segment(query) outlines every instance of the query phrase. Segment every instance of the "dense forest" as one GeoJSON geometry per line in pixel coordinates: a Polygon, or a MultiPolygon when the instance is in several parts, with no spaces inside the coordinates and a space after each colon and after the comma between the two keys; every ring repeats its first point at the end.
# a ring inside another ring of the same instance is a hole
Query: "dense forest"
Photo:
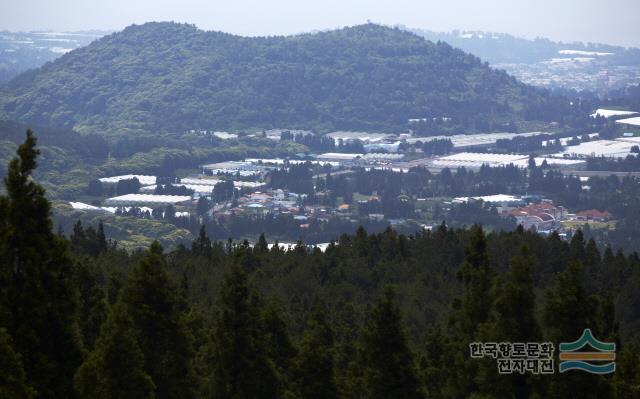
{"type": "Polygon", "coordinates": [[[312,128],[319,131],[336,129],[405,130],[409,118],[455,118],[471,128],[526,119],[556,121],[587,114],[590,110],[579,110],[581,102],[558,97],[518,82],[504,72],[491,69],[477,58],[443,42],[433,43],[406,31],[370,24],[324,32],[283,37],[241,37],[223,33],[201,31],[193,26],[173,23],[147,23],[110,35],[69,53],[37,70],[27,72],[10,81],[0,92],[0,114],[6,118],[43,126],[72,127],[81,132],[121,135],[133,132],[178,132],[198,128],[232,129],[258,127],[312,128]]]}
{"type": "Polygon", "coordinates": [[[203,226],[195,242],[166,254],[157,242],[144,251],[126,253],[105,235],[103,227],[75,225],[69,239],[54,232],[44,188],[31,178],[37,164],[36,140],[30,132],[9,166],[5,181],[6,194],[0,197],[0,397],[7,398],[554,398],[637,398],[640,392],[640,353],[637,330],[640,319],[640,260],[636,252],[629,254],[610,248],[601,251],[578,231],[568,243],[555,235],[545,237],[521,230],[486,233],[478,225],[468,229],[452,229],[443,224],[436,230],[403,235],[389,229],[373,235],[360,228],[354,236],[344,235],[323,252],[300,245],[290,251],[269,247],[264,236],[252,247],[246,242],[211,242],[203,226]],[[543,376],[497,374],[495,362],[469,358],[469,343],[477,341],[573,341],[586,328],[590,328],[599,339],[617,344],[617,372],[606,377],[576,372],[543,376]]]}
{"type": "MultiPolygon", "coordinates": [[[[288,140],[275,142],[261,137],[249,137],[238,140],[222,140],[214,137],[187,133],[176,135],[159,133],[108,138],[97,134],[81,134],[67,128],[50,128],[37,126],[41,148],[39,167],[35,173],[40,182],[47,190],[48,198],[71,200],[83,194],[91,180],[105,176],[132,173],[166,176],[172,175],[179,169],[197,170],[204,163],[258,157],[285,157],[304,150],[303,146],[288,140]]],[[[27,125],[13,121],[0,120],[0,162],[8,163],[24,136],[27,125]]],[[[0,177],[4,176],[5,170],[0,170],[0,177]]]]}

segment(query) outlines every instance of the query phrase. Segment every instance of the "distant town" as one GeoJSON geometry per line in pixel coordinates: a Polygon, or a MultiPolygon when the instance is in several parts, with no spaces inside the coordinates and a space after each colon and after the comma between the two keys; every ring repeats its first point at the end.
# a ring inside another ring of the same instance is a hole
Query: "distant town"
{"type": "MultiPolygon", "coordinates": [[[[596,133],[572,137],[563,137],[551,132],[504,133],[420,137],[411,133],[393,134],[343,131],[326,134],[342,149],[358,149],[362,152],[337,152],[297,154],[288,158],[247,158],[240,160],[202,164],[199,173],[180,177],[169,177],[131,174],[99,178],[92,182],[87,190],[96,198],[90,203],[71,201],[71,207],[78,210],[155,219],[227,220],[237,217],[290,217],[301,230],[315,223],[324,223],[337,219],[356,224],[364,220],[431,229],[439,224],[440,209],[444,212],[461,204],[476,204],[502,218],[514,220],[525,229],[545,234],[556,232],[565,238],[586,222],[601,228],[615,227],[616,217],[607,211],[589,209],[575,212],[541,195],[497,192],[482,196],[429,198],[399,194],[398,199],[410,207],[404,215],[395,208],[393,214],[385,213],[380,192],[362,193],[355,189],[352,194],[339,196],[328,187],[328,181],[358,172],[387,171],[407,173],[411,170],[425,170],[434,175],[448,171],[478,171],[486,167],[497,168],[511,167],[523,170],[533,165],[543,168],[556,169],[579,178],[583,188],[588,190],[589,178],[602,174],[584,168],[589,159],[620,159],[638,153],[640,117],[630,111],[599,109],[593,113],[592,118],[614,118],[616,126],[630,129],[619,137],[602,138],[596,133]],[[537,156],[506,151],[490,152],[502,143],[524,140],[536,140],[546,150],[537,156]],[[309,182],[312,187],[295,188],[286,182],[287,173],[303,173],[291,179],[309,182]]],[[[275,140],[291,140],[311,134],[305,131],[271,130],[255,134],[275,140]]],[[[238,138],[235,133],[200,130],[192,130],[197,134],[212,135],[224,140],[238,138]]],[[[420,123],[421,119],[413,119],[409,123],[420,123]]]]}

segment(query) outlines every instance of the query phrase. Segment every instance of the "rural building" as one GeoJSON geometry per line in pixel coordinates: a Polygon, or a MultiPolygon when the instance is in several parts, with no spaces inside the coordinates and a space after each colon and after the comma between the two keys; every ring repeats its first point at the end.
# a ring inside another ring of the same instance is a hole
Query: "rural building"
{"type": "Polygon", "coordinates": [[[590,209],[592,210],[587,210],[576,213],[576,219],[584,221],[593,221],[604,222],[608,221],[612,219],[612,214],[607,211],[600,211],[596,209],[590,209]]]}
{"type": "Polygon", "coordinates": [[[147,205],[152,207],[157,206],[175,205],[187,203],[191,200],[190,196],[161,195],[145,194],[127,194],[125,195],[109,198],[105,200],[105,204],[111,206],[138,206],[147,205]]]}

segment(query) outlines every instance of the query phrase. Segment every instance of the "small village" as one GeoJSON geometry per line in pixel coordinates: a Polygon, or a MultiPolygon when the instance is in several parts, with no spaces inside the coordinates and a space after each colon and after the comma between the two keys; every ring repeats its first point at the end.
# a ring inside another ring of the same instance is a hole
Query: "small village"
{"type": "MultiPolygon", "coordinates": [[[[554,232],[565,238],[585,224],[608,228],[615,226],[615,215],[596,209],[575,211],[553,203],[551,199],[538,195],[497,193],[483,196],[432,199],[402,196],[401,201],[410,204],[412,211],[405,215],[385,215],[380,206],[381,199],[379,193],[355,194],[352,200],[339,197],[323,201],[332,194],[318,185],[319,180],[371,170],[407,172],[413,168],[423,168],[437,175],[446,169],[454,172],[461,169],[477,171],[486,166],[526,168],[532,164],[553,168],[579,177],[584,189],[588,189],[590,172],[582,168],[589,157],[623,157],[636,152],[640,138],[631,133],[616,139],[599,139],[596,134],[577,139],[556,139],[563,146],[561,152],[535,157],[524,154],[487,152],[499,141],[523,137],[537,137],[545,143],[551,143],[546,132],[518,133],[496,133],[439,137],[417,137],[410,134],[391,134],[356,132],[335,132],[328,135],[342,146],[354,145],[363,149],[363,153],[333,152],[314,154],[296,154],[286,159],[276,158],[265,159],[249,158],[201,165],[200,172],[179,178],[132,174],[98,178],[102,200],[89,203],[72,201],[69,205],[78,210],[150,218],[205,218],[220,220],[242,217],[286,216],[292,218],[300,229],[308,228],[312,222],[327,222],[332,219],[341,219],[356,224],[366,220],[389,223],[394,226],[412,223],[428,230],[442,223],[432,208],[437,207],[445,211],[461,204],[471,204],[490,210],[502,218],[514,220],[525,229],[547,234],[554,232]],[[308,177],[312,183],[313,201],[309,199],[310,194],[274,185],[273,178],[274,173],[302,166],[316,174],[308,177]],[[443,154],[424,154],[425,142],[447,139],[453,148],[443,154]]],[[[283,140],[283,131],[270,131],[263,134],[275,140],[283,140]]],[[[231,139],[236,138],[230,133],[213,132],[216,136],[231,139]]],[[[611,111],[597,110],[606,117],[619,114],[611,111]]],[[[632,117],[630,122],[635,123],[638,118],[632,117]]]]}

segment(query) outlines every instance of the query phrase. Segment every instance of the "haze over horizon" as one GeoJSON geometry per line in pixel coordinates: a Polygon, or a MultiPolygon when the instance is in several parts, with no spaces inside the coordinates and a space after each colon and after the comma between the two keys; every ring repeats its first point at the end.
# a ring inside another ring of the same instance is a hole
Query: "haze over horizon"
{"type": "Polygon", "coordinates": [[[215,1],[189,0],[178,2],[166,0],[141,0],[134,2],[119,0],[103,1],[60,0],[54,3],[42,0],[26,0],[19,2],[5,2],[0,5],[0,30],[21,31],[49,30],[62,31],[99,30],[120,30],[131,24],[140,24],[151,21],[171,21],[191,23],[204,30],[217,30],[245,36],[283,35],[329,29],[360,24],[370,21],[388,25],[404,25],[408,27],[437,31],[470,30],[506,33],[525,38],[543,37],[558,41],[598,42],[617,45],[640,47],[640,26],[635,19],[640,13],[640,2],[633,0],[610,0],[605,10],[597,1],[566,0],[561,2],[551,0],[523,1],[489,0],[482,1],[454,0],[443,2],[405,0],[368,2],[363,0],[341,1],[337,0],[313,1],[276,0],[267,2],[255,0],[240,0],[233,3],[215,1]]]}

